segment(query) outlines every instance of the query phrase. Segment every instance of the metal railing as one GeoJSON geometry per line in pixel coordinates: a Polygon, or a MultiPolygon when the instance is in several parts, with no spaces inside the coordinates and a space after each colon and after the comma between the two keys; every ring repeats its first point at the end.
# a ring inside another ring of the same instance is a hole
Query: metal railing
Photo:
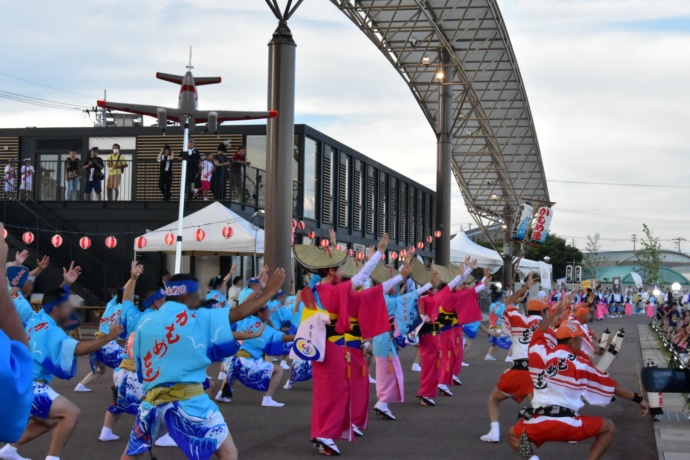
{"type": "MultiPolygon", "coordinates": [[[[63,161],[39,161],[36,166],[31,195],[37,201],[73,201],[98,200],[97,191],[101,190],[100,199],[104,201],[114,200],[114,196],[107,189],[116,187],[119,193],[118,201],[152,201],[177,200],[179,196],[181,165],[179,160],[172,161],[167,171],[161,168],[161,163],[155,160],[133,160],[125,159],[121,163],[125,168],[109,168],[105,159],[102,174],[91,175],[92,168],[83,168],[89,163],[81,161],[76,174],[68,172],[63,161]],[[121,170],[122,174],[111,174],[115,170],[121,170]]],[[[205,196],[211,200],[237,203],[261,209],[265,208],[265,185],[266,171],[238,163],[231,160],[229,165],[215,168],[210,178],[210,189],[205,196]]],[[[188,165],[188,171],[186,188],[188,199],[204,199],[200,174],[202,165],[188,165]]],[[[296,180],[293,185],[293,208],[297,205],[298,188],[296,180]]]]}

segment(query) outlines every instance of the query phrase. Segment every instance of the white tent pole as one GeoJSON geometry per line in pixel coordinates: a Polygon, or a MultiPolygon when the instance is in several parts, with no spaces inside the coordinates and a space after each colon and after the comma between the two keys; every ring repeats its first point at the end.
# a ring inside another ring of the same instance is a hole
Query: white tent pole
{"type": "Polygon", "coordinates": [[[189,125],[190,121],[188,116],[186,116],[184,124],[183,155],[180,189],[180,193],[178,219],[178,225],[176,251],[175,268],[175,274],[181,273],[182,259],[183,228],[184,212],[184,206],[186,190],[186,182],[187,158],[188,154],[187,149],[189,134],[189,125]]]}

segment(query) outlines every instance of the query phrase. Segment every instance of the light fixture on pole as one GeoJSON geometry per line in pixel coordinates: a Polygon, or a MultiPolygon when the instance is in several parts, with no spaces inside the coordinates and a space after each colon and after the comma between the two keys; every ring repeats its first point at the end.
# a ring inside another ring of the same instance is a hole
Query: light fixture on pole
{"type": "Polygon", "coordinates": [[[443,82],[445,75],[442,66],[439,65],[439,66],[436,71],[435,76],[438,82],[443,82]]]}
{"type": "Polygon", "coordinates": [[[681,290],[681,286],[680,283],[676,282],[674,282],[671,287],[672,291],[677,292],[681,290]]]}
{"type": "Polygon", "coordinates": [[[549,263],[551,259],[550,258],[549,256],[544,256],[543,260],[547,263],[549,263]]]}

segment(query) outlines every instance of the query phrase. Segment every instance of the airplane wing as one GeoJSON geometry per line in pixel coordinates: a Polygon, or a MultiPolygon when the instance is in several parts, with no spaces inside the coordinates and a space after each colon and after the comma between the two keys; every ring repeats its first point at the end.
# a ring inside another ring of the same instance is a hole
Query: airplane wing
{"type": "Polygon", "coordinates": [[[156,118],[158,116],[157,112],[158,108],[162,108],[166,110],[168,119],[179,122],[179,110],[175,108],[170,108],[148,105],[132,104],[98,100],[97,103],[98,107],[121,111],[131,113],[149,116],[156,118]]]}
{"type": "Polygon", "coordinates": [[[220,123],[226,121],[248,120],[257,119],[275,118],[278,114],[278,111],[270,110],[272,111],[260,112],[228,111],[195,111],[195,120],[199,123],[204,123],[208,122],[209,113],[213,113],[217,114],[217,121],[220,123]]]}

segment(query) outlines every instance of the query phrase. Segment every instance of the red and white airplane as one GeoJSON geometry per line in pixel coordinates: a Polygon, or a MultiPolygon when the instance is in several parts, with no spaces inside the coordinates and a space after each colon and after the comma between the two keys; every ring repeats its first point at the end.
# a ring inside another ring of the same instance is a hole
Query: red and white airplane
{"type": "Polygon", "coordinates": [[[225,121],[232,121],[273,118],[279,114],[275,110],[260,112],[230,111],[216,110],[207,111],[198,109],[198,95],[197,90],[198,86],[221,83],[221,77],[206,77],[194,78],[191,71],[192,52],[190,47],[190,56],[188,69],[184,76],[156,72],[156,78],[180,85],[177,108],[170,108],[147,105],[121,103],[102,100],[97,101],[98,107],[154,117],[158,119],[158,126],[165,132],[168,119],[183,124],[188,116],[191,130],[198,123],[206,123],[208,132],[216,133],[218,125],[225,121]]]}

